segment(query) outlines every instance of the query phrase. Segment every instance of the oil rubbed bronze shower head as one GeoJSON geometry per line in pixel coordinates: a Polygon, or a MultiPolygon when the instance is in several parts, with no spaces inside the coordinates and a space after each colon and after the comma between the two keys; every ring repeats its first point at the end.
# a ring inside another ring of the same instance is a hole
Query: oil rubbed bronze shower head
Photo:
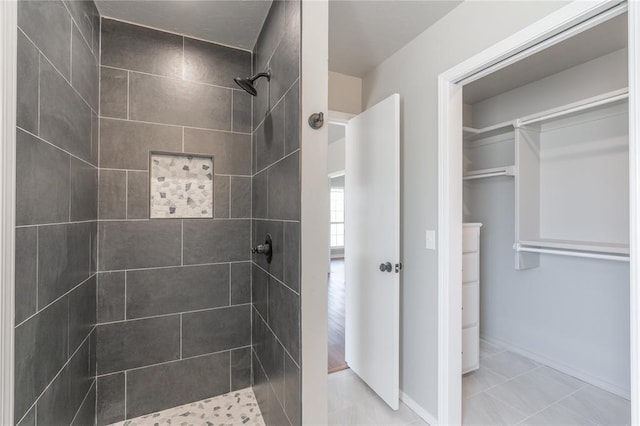
{"type": "Polygon", "coordinates": [[[267,81],[270,81],[271,76],[270,71],[262,72],[255,75],[251,77],[244,78],[238,77],[234,78],[234,81],[244,90],[248,93],[253,96],[257,96],[257,91],[253,83],[258,79],[262,77],[266,77],[267,81]]]}

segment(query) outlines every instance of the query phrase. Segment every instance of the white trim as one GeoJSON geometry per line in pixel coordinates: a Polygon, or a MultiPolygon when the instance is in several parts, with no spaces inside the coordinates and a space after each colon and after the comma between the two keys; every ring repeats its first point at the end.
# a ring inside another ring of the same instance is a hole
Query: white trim
{"type": "Polygon", "coordinates": [[[301,180],[301,302],[301,385],[302,425],[325,425],[328,420],[327,385],[327,308],[328,302],[327,283],[329,235],[327,225],[329,221],[329,190],[327,174],[328,124],[314,131],[309,125],[306,119],[313,113],[322,112],[328,116],[328,0],[302,0],[302,53],[300,86],[301,90],[301,143],[300,158],[301,180]]]}
{"type": "Polygon", "coordinates": [[[346,126],[349,120],[350,120],[356,116],[356,114],[354,114],[330,110],[328,114],[328,123],[342,126],[346,126]]]}
{"type": "Polygon", "coordinates": [[[425,421],[428,425],[437,425],[437,418],[431,414],[431,413],[421,406],[404,392],[400,390],[400,399],[404,404],[425,421]]]}
{"type": "Polygon", "coordinates": [[[16,108],[17,6],[16,1],[2,1],[0,5],[0,38],[1,42],[0,65],[0,130],[1,134],[0,147],[0,424],[6,425],[13,424],[14,408],[14,297],[15,217],[16,108]]]}
{"type": "MultiPolygon", "coordinates": [[[[622,10],[619,1],[602,0],[587,2],[577,0],[441,74],[438,80],[438,224],[439,228],[438,249],[438,357],[438,425],[461,424],[461,365],[459,361],[461,340],[460,315],[460,287],[462,191],[460,166],[462,162],[462,111],[461,84],[470,82],[486,74],[488,70],[495,71],[512,62],[514,57],[520,59],[535,50],[533,46],[561,41],[575,32],[567,30],[581,24],[583,29],[589,25],[586,21],[616,6],[616,11],[605,12],[609,16],[622,10]]],[[[629,99],[630,133],[629,137],[630,169],[630,251],[631,273],[630,277],[631,311],[631,392],[632,424],[640,424],[640,371],[638,367],[640,348],[639,306],[638,277],[640,230],[640,187],[638,183],[640,167],[640,153],[637,145],[640,141],[640,133],[638,88],[640,84],[640,5],[637,0],[629,0],[629,99]]]]}

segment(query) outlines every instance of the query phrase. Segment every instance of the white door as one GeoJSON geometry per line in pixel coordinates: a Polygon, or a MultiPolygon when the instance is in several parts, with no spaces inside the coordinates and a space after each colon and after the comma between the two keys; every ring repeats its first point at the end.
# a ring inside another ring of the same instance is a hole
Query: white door
{"type": "Polygon", "coordinates": [[[399,227],[400,213],[399,182],[400,126],[399,94],[394,94],[349,121],[346,128],[345,151],[345,262],[346,299],[345,314],[346,360],[351,369],[361,378],[395,411],[399,406],[399,269],[400,260],[399,227]]]}

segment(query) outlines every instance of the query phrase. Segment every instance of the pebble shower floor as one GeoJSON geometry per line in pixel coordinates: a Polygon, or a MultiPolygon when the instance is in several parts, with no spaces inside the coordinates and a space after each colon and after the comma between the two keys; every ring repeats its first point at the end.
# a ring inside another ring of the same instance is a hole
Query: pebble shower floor
{"type": "Polygon", "coordinates": [[[162,426],[166,425],[193,426],[224,426],[241,425],[264,426],[265,424],[254,394],[252,388],[247,388],[215,397],[187,404],[113,424],[112,426],[162,426]]]}

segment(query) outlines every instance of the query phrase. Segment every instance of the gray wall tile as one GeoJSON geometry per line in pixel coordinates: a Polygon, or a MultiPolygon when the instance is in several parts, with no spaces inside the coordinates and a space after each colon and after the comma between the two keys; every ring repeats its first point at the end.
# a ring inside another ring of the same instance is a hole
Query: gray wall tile
{"type": "Polygon", "coordinates": [[[59,375],[55,379],[38,401],[37,406],[37,420],[38,424],[47,425],[66,425],[70,424],[81,405],[84,398],[91,387],[93,380],[89,375],[89,346],[87,340],[75,354],[59,375]]]}
{"type": "Polygon", "coordinates": [[[98,325],[97,332],[97,371],[100,375],[144,366],[179,359],[180,355],[180,319],[179,315],[161,317],[108,324],[98,325]]]}
{"type": "Polygon", "coordinates": [[[284,227],[284,282],[292,289],[299,293],[300,291],[300,223],[292,222],[285,222],[284,227]]]}
{"type": "Polygon", "coordinates": [[[87,161],[92,160],[91,109],[73,89],[48,62],[41,57],[40,62],[40,137],[87,161]]]}
{"type": "Polygon", "coordinates": [[[84,221],[97,219],[98,175],[98,168],[72,157],[71,159],[70,180],[70,221],[84,221]]]}
{"type": "Polygon", "coordinates": [[[127,219],[149,219],[149,206],[150,202],[149,195],[149,181],[148,172],[127,171],[127,219]]]}
{"type": "Polygon", "coordinates": [[[185,152],[204,154],[209,154],[214,156],[214,169],[216,174],[247,175],[251,175],[251,137],[246,135],[198,129],[187,129],[184,130],[184,148],[185,152]]]}
{"type": "Polygon", "coordinates": [[[125,372],[97,377],[97,426],[107,425],[125,420],[125,372]]]}
{"type": "Polygon", "coordinates": [[[18,324],[36,312],[37,286],[37,227],[28,227],[15,229],[15,323],[18,324]]]}
{"type": "Polygon", "coordinates": [[[69,155],[25,132],[18,128],[16,136],[16,164],[18,165],[16,175],[16,225],[24,225],[42,223],[57,223],[67,221],[69,217],[69,194],[70,162],[69,155]]]}
{"type": "Polygon", "coordinates": [[[178,127],[155,124],[121,121],[102,118],[100,122],[100,167],[119,169],[127,169],[148,170],[149,164],[149,151],[161,151],[180,152],[182,144],[182,129],[178,127]]]}
{"type": "Polygon", "coordinates": [[[289,356],[285,354],[285,390],[284,401],[283,401],[286,414],[292,424],[297,425],[301,424],[301,398],[300,375],[300,369],[289,356]]]}
{"type": "Polygon", "coordinates": [[[38,134],[38,112],[39,108],[38,101],[39,67],[39,53],[35,47],[26,37],[21,31],[17,31],[17,98],[16,125],[34,134],[38,134]]]}
{"type": "Polygon", "coordinates": [[[71,426],[91,426],[95,424],[96,418],[96,382],[97,381],[93,380],[91,387],[77,413],[76,414],[71,426]]]}
{"type": "Polygon", "coordinates": [[[278,279],[283,280],[283,267],[284,263],[283,258],[284,249],[283,238],[283,223],[276,221],[253,220],[253,235],[252,246],[254,247],[265,242],[267,234],[270,234],[272,238],[272,259],[271,264],[267,263],[267,258],[261,254],[253,254],[252,257],[253,262],[278,279]]]}
{"type": "Polygon", "coordinates": [[[291,220],[300,220],[300,180],[299,153],[296,152],[283,159],[269,169],[268,202],[268,217],[272,219],[291,220]],[[287,187],[287,191],[282,189],[287,187]]]}
{"type": "Polygon", "coordinates": [[[229,266],[225,264],[211,265],[157,269],[153,270],[127,271],[127,318],[134,318],[218,307],[229,305],[229,266]]]}
{"type": "Polygon", "coordinates": [[[285,1],[287,15],[285,19],[286,28],[281,40],[269,63],[272,73],[272,78],[270,82],[270,98],[272,106],[279,101],[286,92],[297,79],[300,74],[300,25],[299,6],[298,2],[293,2],[285,1]]]}
{"type": "Polygon", "coordinates": [[[96,375],[96,351],[97,337],[96,328],[94,328],[89,337],[90,351],[90,376],[95,377],[96,375]]]}
{"type": "Polygon", "coordinates": [[[230,218],[230,176],[214,175],[214,218],[230,218]]]}
{"type": "Polygon", "coordinates": [[[247,387],[251,386],[251,355],[252,351],[250,347],[236,349],[231,351],[231,391],[247,388],[247,387]]]}
{"type": "Polygon", "coordinates": [[[128,111],[128,71],[104,67],[100,67],[100,112],[101,116],[126,119],[128,111]]]}
{"type": "Polygon", "coordinates": [[[299,80],[287,93],[285,97],[285,156],[300,148],[300,103],[299,80]]]}
{"type": "Polygon", "coordinates": [[[231,218],[251,218],[251,204],[252,200],[251,187],[251,177],[246,177],[232,176],[230,184],[231,194],[231,218]]]}
{"type": "Polygon", "coordinates": [[[65,363],[67,359],[67,344],[68,302],[67,298],[62,298],[15,329],[15,418],[20,419],[65,363]]]}
{"type": "Polygon", "coordinates": [[[182,77],[183,40],[181,36],[108,19],[102,19],[101,64],[109,66],[178,78],[182,77]]]}
{"type": "Polygon", "coordinates": [[[126,172],[117,170],[100,170],[99,177],[99,204],[98,213],[100,219],[125,219],[126,215],[126,172]]]}
{"type": "Polygon", "coordinates": [[[18,1],[18,25],[25,33],[39,48],[64,76],[68,80],[70,76],[70,52],[71,18],[61,0],[52,0],[50,1],[18,1]]]}
{"type": "Polygon", "coordinates": [[[264,79],[260,79],[255,82],[255,86],[258,93],[252,100],[252,126],[255,131],[262,123],[273,106],[270,104],[269,95],[269,83],[264,79]]]}
{"type": "Polygon", "coordinates": [[[129,115],[131,119],[136,120],[188,126],[221,130],[231,130],[231,90],[207,85],[137,73],[130,73],[129,80],[129,115]]]}
{"type": "Polygon", "coordinates": [[[176,266],[180,264],[181,256],[181,221],[163,220],[153,221],[119,222],[100,222],[99,227],[99,263],[101,271],[155,267],[164,266],[176,266]]]}
{"type": "Polygon", "coordinates": [[[34,405],[25,416],[21,419],[15,419],[16,421],[17,426],[36,426],[36,406],[34,405]]]}
{"type": "Polygon", "coordinates": [[[239,261],[248,260],[250,247],[250,228],[251,224],[249,220],[227,220],[189,219],[184,221],[184,265],[196,264],[239,261]]]}
{"type": "Polygon", "coordinates": [[[224,352],[136,370],[127,373],[127,417],[130,418],[166,408],[180,405],[199,400],[212,396],[229,392],[230,363],[229,352],[224,352]],[[148,391],[154,389],[153,393],[148,391]]]}
{"type": "Polygon", "coordinates": [[[240,90],[234,90],[232,95],[233,97],[233,126],[232,130],[235,132],[241,132],[248,133],[252,132],[252,96],[240,90]]]}
{"type": "Polygon", "coordinates": [[[45,306],[85,280],[90,276],[91,248],[91,234],[94,224],[89,222],[44,226],[39,227],[38,234],[38,308],[45,306]]]}
{"type": "Polygon", "coordinates": [[[96,321],[96,276],[94,275],[84,283],[69,294],[69,344],[70,352],[74,352],[94,328],[96,321]]]}
{"type": "Polygon", "coordinates": [[[205,311],[183,314],[182,325],[182,351],[184,358],[209,353],[217,352],[250,345],[251,341],[251,308],[248,304],[205,311]]]}
{"type": "Polygon", "coordinates": [[[74,24],[72,34],[73,38],[72,45],[72,67],[71,82],[73,87],[79,92],[82,97],[91,107],[94,111],[98,111],[98,98],[99,86],[98,75],[99,73],[97,60],[93,53],[89,44],[85,40],[77,27],[74,24]]]}
{"type": "MultiPolygon", "coordinates": [[[[260,317],[254,315],[253,324],[253,349],[257,357],[277,396],[279,401],[283,401],[284,391],[284,359],[285,353],[283,348],[279,343],[274,335],[260,317]]],[[[256,372],[254,368],[254,381],[256,372]]]]}
{"type": "Polygon", "coordinates": [[[233,77],[248,77],[251,73],[251,53],[249,52],[195,39],[184,38],[184,79],[232,88],[236,87],[233,77]]]}
{"type": "Polygon", "coordinates": [[[267,65],[269,60],[275,51],[285,30],[285,12],[284,1],[280,0],[274,1],[266,18],[256,44],[255,50],[256,59],[254,62],[255,72],[267,70],[267,65]]]}
{"type": "Polygon", "coordinates": [[[251,303],[251,262],[244,262],[240,263],[231,263],[231,304],[233,305],[247,303],[251,303]]]}
{"type": "Polygon", "coordinates": [[[266,320],[268,320],[268,300],[269,280],[273,278],[260,268],[254,264],[252,264],[252,303],[255,310],[266,320]]]}
{"type": "Polygon", "coordinates": [[[263,369],[257,359],[254,352],[253,360],[254,382],[253,389],[264,420],[267,425],[286,425],[290,424],[285,415],[283,407],[280,404],[270,384],[270,378],[267,378],[263,369]]]}
{"type": "Polygon", "coordinates": [[[87,44],[93,49],[93,33],[99,33],[99,13],[96,6],[93,1],[81,0],[64,0],[64,2],[67,7],[87,44]]]}
{"type": "Polygon", "coordinates": [[[268,294],[268,307],[269,313],[268,324],[297,363],[299,359],[299,344],[300,340],[299,331],[299,327],[295,326],[300,323],[300,301],[299,296],[285,286],[275,280],[270,280],[268,294]]]}
{"type": "Polygon", "coordinates": [[[284,102],[280,102],[271,112],[256,131],[257,140],[256,141],[256,171],[259,171],[281,159],[284,154],[284,102]]]}
{"type": "Polygon", "coordinates": [[[99,323],[124,320],[125,300],[125,272],[102,272],[97,275],[98,288],[97,303],[97,322],[99,323]]]}
{"type": "Polygon", "coordinates": [[[268,170],[265,170],[255,175],[252,179],[252,217],[265,219],[268,218],[268,170]]]}

